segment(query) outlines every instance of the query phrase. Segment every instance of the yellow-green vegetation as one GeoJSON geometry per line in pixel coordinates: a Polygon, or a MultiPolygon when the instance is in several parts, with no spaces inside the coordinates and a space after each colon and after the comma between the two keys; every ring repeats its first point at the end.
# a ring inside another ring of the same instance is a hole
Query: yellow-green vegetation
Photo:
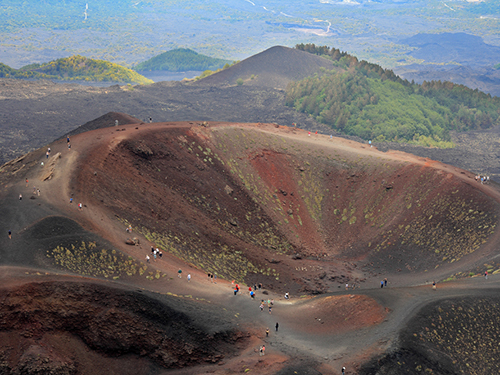
{"type": "Polygon", "coordinates": [[[190,264],[209,272],[212,272],[225,279],[244,280],[247,274],[252,273],[257,273],[278,278],[279,274],[274,269],[262,267],[250,261],[244,256],[242,252],[223,244],[214,244],[210,247],[193,237],[188,238],[170,233],[158,233],[150,231],[143,227],[138,230],[150,241],[154,243],[161,248],[190,264]]]}
{"type": "Polygon", "coordinates": [[[420,314],[416,323],[421,327],[418,331],[414,330],[412,341],[422,344],[431,351],[436,350],[450,356],[456,368],[457,373],[468,374],[495,374],[500,372],[500,358],[498,351],[498,338],[500,334],[500,328],[498,324],[500,305],[498,298],[467,298],[440,303],[420,314]]]}
{"type": "Polygon", "coordinates": [[[66,58],[62,58],[40,65],[34,64],[21,68],[16,76],[32,72],[32,76],[36,78],[46,78],[66,80],[103,81],[144,84],[150,84],[154,82],[132,70],[108,61],[91,59],[78,55],[66,58]]]}
{"type": "Polygon", "coordinates": [[[136,275],[144,276],[151,280],[166,276],[167,275],[157,270],[154,272],[148,271],[148,266],[115,250],[97,249],[95,242],[90,242],[86,243],[82,241],[81,245],[77,247],[73,245],[69,247],[58,246],[54,249],[47,252],[47,257],[53,260],[55,264],[77,274],[96,277],[103,277],[113,279],[117,279],[124,276],[132,276],[136,275]]]}
{"type": "MultiPolygon", "coordinates": [[[[37,78],[39,74],[31,71],[25,71],[14,69],[2,63],[0,63],[0,77],[11,78],[37,78]]],[[[46,78],[44,77],[39,77],[42,78],[46,78]]]]}
{"type": "MultiPolygon", "coordinates": [[[[381,233],[383,239],[375,249],[380,250],[387,249],[390,245],[401,246],[415,246],[427,252],[441,262],[454,262],[473,252],[486,242],[490,235],[494,233],[498,217],[493,213],[476,209],[482,205],[474,198],[470,199],[462,198],[457,194],[433,195],[432,188],[433,181],[421,181],[421,185],[413,185],[413,189],[408,187],[405,193],[405,207],[408,211],[407,215],[414,218],[396,226],[386,230],[381,233]]],[[[372,222],[381,228],[389,217],[379,216],[372,217],[372,212],[367,214],[368,222],[372,222]]],[[[390,214],[395,214],[399,211],[397,206],[393,205],[390,209],[385,210],[390,214]]]]}

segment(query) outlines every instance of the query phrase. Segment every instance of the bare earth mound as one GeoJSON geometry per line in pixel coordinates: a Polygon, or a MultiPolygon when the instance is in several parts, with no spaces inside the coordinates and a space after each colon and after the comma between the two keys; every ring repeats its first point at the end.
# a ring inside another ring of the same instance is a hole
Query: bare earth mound
{"type": "Polygon", "coordinates": [[[254,55],[229,68],[198,81],[197,84],[202,85],[235,85],[238,79],[242,79],[245,85],[285,89],[289,82],[301,80],[316,73],[320,73],[322,69],[332,70],[333,66],[332,62],[325,58],[302,51],[282,46],[275,46],[258,54],[254,55]]]}

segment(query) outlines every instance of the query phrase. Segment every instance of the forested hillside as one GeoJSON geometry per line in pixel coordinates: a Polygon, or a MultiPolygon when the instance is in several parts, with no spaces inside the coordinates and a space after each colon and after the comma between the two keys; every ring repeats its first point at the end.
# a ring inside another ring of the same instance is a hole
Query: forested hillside
{"type": "Polygon", "coordinates": [[[200,54],[192,50],[183,48],[178,48],[153,57],[150,59],[139,64],[133,68],[136,71],[171,71],[175,72],[180,71],[195,71],[216,70],[231,62],[232,61],[215,58],[200,54]]]}
{"type": "Polygon", "coordinates": [[[40,78],[64,80],[104,81],[130,83],[147,84],[154,82],[132,70],[107,61],[91,59],[77,55],[72,57],[58,59],[44,64],[31,64],[18,69],[14,69],[4,64],[0,64],[0,77],[15,78],[40,78]]]}
{"type": "Polygon", "coordinates": [[[42,65],[34,70],[34,71],[66,80],[108,81],[115,82],[127,82],[143,84],[153,83],[154,82],[132,70],[121,66],[117,64],[102,60],[91,59],[78,55],[59,59],[42,65]]]}
{"type": "Polygon", "coordinates": [[[330,58],[340,70],[325,72],[322,76],[317,75],[289,85],[286,92],[286,103],[299,111],[307,113],[336,130],[365,139],[374,139],[378,141],[399,140],[443,147],[451,146],[449,131],[454,130],[460,131],[489,128],[500,123],[500,99],[466,87],[449,82],[433,81],[419,85],[397,77],[392,71],[356,58],[334,48],[318,47],[312,44],[304,45],[296,45],[298,49],[330,58]]]}
{"type": "Polygon", "coordinates": [[[46,78],[41,76],[37,73],[35,73],[29,70],[20,70],[14,69],[2,63],[0,63],[0,77],[5,78],[46,78]]]}

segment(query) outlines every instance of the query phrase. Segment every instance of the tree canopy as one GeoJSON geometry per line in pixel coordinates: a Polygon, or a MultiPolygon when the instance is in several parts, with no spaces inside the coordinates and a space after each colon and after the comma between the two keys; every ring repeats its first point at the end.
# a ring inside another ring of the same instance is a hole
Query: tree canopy
{"type": "Polygon", "coordinates": [[[0,63],[0,77],[21,78],[39,78],[69,80],[102,81],[147,84],[154,82],[132,70],[111,62],[100,60],[91,59],[78,55],[66,58],[62,58],[43,64],[33,64],[25,66],[17,70],[0,63]]]}
{"type": "Polygon", "coordinates": [[[400,78],[391,71],[349,55],[336,49],[323,46],[307,45],[301,44],[295,48],[331,58],[338,69],[322,73],[290,84],[286,92],[286,104],[311,115],[318,121],[324,123],[341,132],[367,139],[404,141],[442,146],[449,146],[450,130],[463,131],[477,129],[487,129],[500,123],[500,98],[449,82],[433,81],[419,85],[400,78]]]}
{"type": "Polygon", "coordinates": [[[178,48],[153,57],[150,59],[137,65],[133,69],[136,71],[171,71],[175,72],[180,71],[195,71],[216,70],[231,62],[232,61],[215,58],[200,54],[189,49],[182,48],[178,48]]]}

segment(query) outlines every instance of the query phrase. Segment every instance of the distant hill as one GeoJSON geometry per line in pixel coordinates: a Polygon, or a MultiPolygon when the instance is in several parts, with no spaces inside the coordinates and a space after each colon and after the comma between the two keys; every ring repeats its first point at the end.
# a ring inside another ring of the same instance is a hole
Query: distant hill
{"type": "Polygon", "coordinates": [[[67,81],[104,81],[125,83],[148,84],[154,83],[153,81],[129,69],[114,63],[102,60],[96,60],[76,55],[67,58],[63,58],[42,64],[31,64],[18,69],[12,68],[4,64],[0,63],[0,77],[5,78],[19,78],[24,79],[28,78],[43,79],[53,79],[67,81]]]}
{"type": "Polygon", "coordinates": [[[145,84],[153,83],[154,82],[132,70],[111,62],[87,58],[79,55],[75,55],[67,58],[62,58],[40,65],[32,65],[21,68],[22,71],[31,71],[45,75],[46,77],[64,80],[104,81],[145,84]]]}
{"type": "Polygon", "coordinates": [[[0,77],[5,78],[47,78],[37,73],[33,72],[29,70],[25,70],[25,71],[12,68],[7,65],[0,63],[0,77]]]}
{"type": "Polygon", "coordinates": [[[481,37],[463,33],[452,33],[430,34],[421,33],[402,40],[399,42],[417,48],[409,53],[412,57],[434,63],[446,63],[455,62],[464,65],[468,65],[472,66],[477,65],[494,65],[500,62],[500,47],[498,47],[486,44],[481,37]]]}
{"type": "Polygon", "coordinates": [[[152,58],[137,65],[133,68],[136,71],[169,71],[173,72],[186,71],[195,71],[216,70],[231,62],[232,61],[215,58],[200,54],[192,50],[183,48],[178,48],[153,57],[152,58]]]}
{"type": "Polygon", "coordinates": [[[240,84],[263,87],[285,89],[288,84],[293,81],[297,81],[321,72],[323,69],[332,70],[334,66],[332,62],[322,57],[313,55],[303,51],[282,46],[274,46],[262,52],[252,56],[229,68],[205,78],[199,81],[199,84],[218,85],[236,85],[239,79],[240,84]]]}

